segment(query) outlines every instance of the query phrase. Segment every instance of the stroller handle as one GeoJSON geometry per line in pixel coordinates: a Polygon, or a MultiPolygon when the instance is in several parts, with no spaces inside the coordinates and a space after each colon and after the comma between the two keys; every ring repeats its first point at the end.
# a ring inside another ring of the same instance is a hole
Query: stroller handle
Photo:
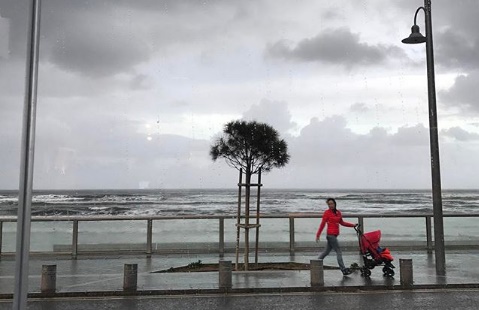
{"type": "Polygon", "coordinates": [[[361,225],[359,223],[355,225],[354,228],[357,233],[361,233],[361,228],[360,230],[361,225]]]}

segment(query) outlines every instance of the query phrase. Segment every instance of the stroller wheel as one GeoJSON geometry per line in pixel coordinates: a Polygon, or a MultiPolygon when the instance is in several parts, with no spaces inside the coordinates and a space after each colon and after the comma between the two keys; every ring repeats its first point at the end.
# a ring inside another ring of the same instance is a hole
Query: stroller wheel
{"type": "Polygon", "coordinates": [[[383,276],[393,278],[395,274],[394,270],[392,270],[392,269],[388,267],[384,267],[383,270],[383,276]]]}
{"type": "Polygon", "coordinates": [[[366,268],[362,268],[361,271],[361,276],[366,277],[370,277],[371,273],[371,270],[365,267],[366,268]]]}

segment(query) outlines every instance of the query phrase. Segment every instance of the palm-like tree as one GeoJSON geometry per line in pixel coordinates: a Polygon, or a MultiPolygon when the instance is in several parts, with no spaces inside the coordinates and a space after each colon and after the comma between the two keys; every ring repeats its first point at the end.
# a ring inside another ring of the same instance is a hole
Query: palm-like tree
{"type": "Polygon", "coordinates": [[[272,127],[267,124],[254,121],[249,122],[242,120],[228,122],[224,127],[223,136],[217,139],[211,147],[210,154],[214,162],[220,158],[224,158],[229,166],[233,167],[238,170],[245,172],[246,199],[245,204],[245,219],[246,223],[245,236],[245,269],[248,269],[249,241],[249,230],[247,226],[249,222],[250,188],[251,180],[251,176],[261,171],[268,172],[275,168],[283,167],[288,163],[290,156],[287,149],[287,143],[279,137],[279,133],[272,127]]]}

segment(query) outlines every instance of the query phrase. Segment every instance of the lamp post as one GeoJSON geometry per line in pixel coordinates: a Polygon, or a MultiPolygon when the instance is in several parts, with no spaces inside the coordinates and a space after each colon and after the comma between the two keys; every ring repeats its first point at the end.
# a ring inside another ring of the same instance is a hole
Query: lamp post
{"type": "Polygon", "coordinates": [[[19,191],[16,238],[15,275],[15,282],[12,309],[17,310],[27,309],[29,261],[31,222],[31,207],[32,197],[35,136],[38,76],[39,45],[40,41],[40,14],[41,0],[30,0],[28,6],[28,38],[26,72],[26,77],[25,98],[23,116],[22,141],[21,150],[19,191]]]}
{"type": "Polygon", "coordinates": [[[412,32],[410,36],[402,40],[403,43],[410,44],[426,43],[427,76],[428,78],[428,96],[430,140],[431,167],[432,179],[432,194],[433,206],[434,228],[435,259],[436,263],[436,275],[445,275],[446,271],[445,262],[444,235],[442,202],[440,168],[438,134],[437,121],[436,102],[435,79],[433,47],[431,11],[431,0],[424,0],[424,7],[419,7],[416,11],[414,18],[414,24],[411,28],[412,32]],[[425,14],[425,22],[426,36],[424,37],[420,32],[419,26],[417,26],[416,21],[417,15],[420,10],[423,10],[425,14]]]}

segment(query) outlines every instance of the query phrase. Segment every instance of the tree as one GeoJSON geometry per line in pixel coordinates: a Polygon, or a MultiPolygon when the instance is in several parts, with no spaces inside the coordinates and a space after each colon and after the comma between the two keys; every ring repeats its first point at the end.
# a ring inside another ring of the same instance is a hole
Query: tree
{"type": "Polygon", "coordinates": [[[275,168],[279,168],[284,166],[288,163],[290,156],[287,149],[287,144],[284,140],[279,138],[279,133],[272,127],[267,124],[254,121],[249,122],[242,120],[228,122],[224,127],[223,136],[217,139],[211,147],[210,154],[214,162],[220,158],[224,158],[228,165],[238,170],[245,172],[245,184],[246,188],[245,197],[245,257],[244,261],[245,269],[248,269],[249,251],[249,220],[250,192],[251,176],[261,171],[268,172],[275,168]]]}

